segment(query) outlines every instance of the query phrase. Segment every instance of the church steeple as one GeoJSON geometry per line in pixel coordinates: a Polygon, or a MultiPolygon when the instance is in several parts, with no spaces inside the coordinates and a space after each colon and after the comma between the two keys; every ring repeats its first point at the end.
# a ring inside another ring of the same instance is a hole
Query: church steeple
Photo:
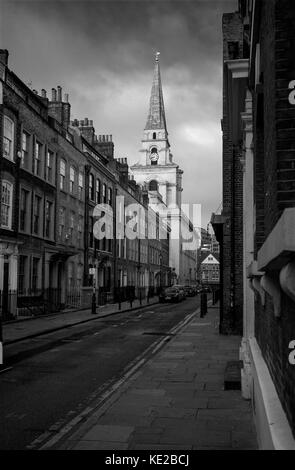
{"type": "Polygon", "coordinates": [[[149,190],[150,205],[157,209],[159,201],[167,206],[181,206],[182,176],[182,171],[179,167],[173,160],[173,156],[170,150],[170,146],[166,124],[163,96],[160,72],[159,57],[159,51],[156,54],[153,81],[150,100],[149,112],[147,122],[143,132],[142,145],[140,152],[140,160],[134,165],[132,165],[131,170],[137,183],[149,190]]]}
{"type": "Polygon", "coordinates": [[[150,100],[149,112],[146,125],[144,130],[163,130],[167,133],[165,113],[164,105],[162,88],[160,70],[159,57],[160,53],[158,51],[156,54],[154,72],[153,81],[150,100]]]}

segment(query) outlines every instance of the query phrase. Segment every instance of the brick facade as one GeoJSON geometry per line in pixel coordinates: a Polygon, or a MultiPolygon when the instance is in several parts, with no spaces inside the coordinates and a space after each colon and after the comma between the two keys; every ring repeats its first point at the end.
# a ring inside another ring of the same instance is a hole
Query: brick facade
{"type": "MultiPolygon", "coordinates": [[[[295,106],[290,104],[288,98],[290,91],[288,87],[290,81],[295,79],[294,45],[295,41],[294,23],[295,19],[295,4],[285,0],[262,0],[258,5],[256,12],[256,22],[253,48],[260,46],[260,70],[252,64],[252,69],[259,75],[259,83],[255,83],[253,70],[251,79],[254,107],[254,128],[255,190],[254,194],[256,213],[255,251],[257,253],[278,221],[284,209],[295,206],[295,152],[294,148],[295,122],[295,106]]],[[[266,293],[265,306],[257,294],[255,304],[255,335],[272,378],[280,400],[295,436],[295,368],[288,363],[289,342],[295,338],[295,329],[294,302],[281,290],[281,317],[275,317],[272,298],[266,293]]],[[[272,270],[269,274],[275,278],[280,274],[272,270]]]]}
{"type": "Polygon", "coordinates": [[[242,272],[243,260],[243,188],[242,184],[243,176],[240,160],[242,155],[239,141],[234,140],[233,131],[231,127],[232,111],[230,102],[229,85],[226,78],[227,72],[227,61],[234,61],[245,58],[247,51],[245,46],[244,35],[245,26],[239,12],[223,15],[222,27],[223,33],[223,60],[224,66],[223,89],[223,116],[222,120],[223,142],[223,209],[222,214],[225,218],[222,239],[218,239],[221,246],[221,285],[224,286],[222,294],[221,306],[222,310],[221,315],[220,332],[224,334],[235,333],[241,333],[242,329],[243,305],[243,276],[242,272]]]}
{"type": "Polygon", "coordinates": [[[98,217],[93,213],[97,204],[107,204],[113,212],[112,221],[115,228],[116,212],[116,195],[124,193],[126,198],[125,205],[138,204],[147,210],[148,201],[147,194],[128,175],[128,165],[121,165],[114,157],[114,146],[111,135],[96,136],[92,120],[71,121],[71,107],[66,93],[63,99],[61,87],[53,88],[51,99],[47,98],[47,92],[43,89],[40,95],[26,86],[8,67],[8,52],[0,51],[1,93],[2,97],[0,120],[4,117],[1,136],[0,186],[1,190],[0,209],[0,309],[4,315],[32,314],[32,310],[23,307],[23,302],[34,302],[34,312],[37,313],[37,305],[43,308],[47,304],[51,309],[89,305],[95,280],[97,290],[107,292],[110,300],[114,298],[116,289],[120,287],[142,287],[146,293],[150,284],[160,287],[159,276],[162,271],[166,280],[163,285],[168,283],[169,238],[159,239],[159,226],[153,240],[123,240],[125,247],[124,257],[118,252],[115,229],[111,238],[106,236],[101,240],[95,239],[93,229],[98,217]],[[122,261],[129,274],[123,279],[118,277],[119,265],[122,261]],[[90,272],[90,268],[95,270],[95,279],[90,272]]]}

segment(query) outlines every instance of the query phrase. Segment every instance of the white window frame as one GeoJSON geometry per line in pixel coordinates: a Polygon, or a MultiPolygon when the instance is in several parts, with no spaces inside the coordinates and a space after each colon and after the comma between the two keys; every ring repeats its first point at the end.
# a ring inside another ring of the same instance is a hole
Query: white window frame
{"type": "Polygon", "coordinates": [[[27,167],[28,162],[29,150],[30,134],[24,130],[22,132],[22,138],[21,161],[21,165],[25,167],[27,167]],[[26,154],[27,159],[25,162],[25,155],[26,154]]]}
{"type": "Polygon", "coordinates": [[[66,171],[66,162],[63,158],[62,160],[61,158],[59,168],[60,184],[60,188],[61,190],[65,190],[66,171]]]}
{"type": "Polygon", "coordinates": [[[13,184],[6,180],[2,180],[1,189],[1,215],[0,226],[3,228],[11,230],[12,222],[12,214],[13,194],[13,184]],[[3,208],[8,206],[8,215],[7,219],[8,223],[6,224],[2,223],[3,213],[3,208]],[[4,199],[3,190],[4,186],[6,186],[9,191],[9,203],[7,204],[4,199]]]}
{"type": "Polygon", "coordinates": [[[83,194],[84,181],[84,177],[83,173],[79,172],[78,181],[78,193],[79,193],[78,195],[80,200],[82,200],[83,194]]]}
{"type": "Polygon", "coordinates": [[[70,169],[70,193],[73,194],[74,194],[75,188],[75,181],[76,171],[75,169],[71,164],[70,169]]]}
{"type": "Polygon", "coordinates": [[[33,162],[33,173],[38,176],[41,176],[42,172],[42,153],[43,145],[40,141],[36,140],[35,141],[34,149],[33,162]],[[37,151],[38,148],[38,153],[37,151]]]}
{"type": "Polygon", "coordinates": [[[51,149],[47,148],[46,159],[46,180],[50,182],[54,181],[53,180],[54,166],[54,153],[51,149]],[[49,171],[50,169],[51,171],[51,172],[49,171]]]}
{"type": "Polygon", "coordinates": [[[3,156],[9,160],[14,162],[14,157],[13,159],[14,153],[14,124],[13,120],[8,117],[9,116],[4,115],[3,126],[3,156]],[[11,136],[8,136],[6,132],[7,130],[6,123],[9,123],[11,126],[11,136]],[[5,148],[5,138],[8,142],[8,145],[9,149],[8,153],[6,153],[5,148]]]}

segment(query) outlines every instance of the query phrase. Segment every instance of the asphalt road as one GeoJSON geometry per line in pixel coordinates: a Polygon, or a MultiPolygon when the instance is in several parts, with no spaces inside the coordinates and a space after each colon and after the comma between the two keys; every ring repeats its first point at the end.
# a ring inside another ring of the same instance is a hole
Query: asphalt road
{"type": "Polygon", "coordinates": [[[87,407],[94,403],[111,385],[116,380],[120,378],[128,366],[150,346],[168,333],[170,329],[199,307],[199,297],[192,297],[178,304],[167,304],[153,305],[137,311],[127,312],[96,320],[90,323],[70,327],[70,328],[8,346],[6,350],[6,357],[12,366],[12,370],[0,375],[0,449],[20,450],[26,448],[38,437],[54,426],[58,427],[67,423],[87,407]]]}

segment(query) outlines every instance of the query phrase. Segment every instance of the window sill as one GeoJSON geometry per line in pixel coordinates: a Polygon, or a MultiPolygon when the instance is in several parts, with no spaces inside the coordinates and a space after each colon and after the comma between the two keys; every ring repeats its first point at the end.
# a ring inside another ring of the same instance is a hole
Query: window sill
{"type": "Polygon", "coordinates": [[[289,208],[284,210],[283,214],[265,241],[258,253],[258,269],[265,272],[260,281],[260,287],[271,296],[274,307],[274,312],[276,317],[280,317],[281,313],[281,299],[282,291],[295,303],[295,282],[294,284],[295,275],[295,208],[289,208]]]}
{"type": "Polygon", "coordinates": [[[279,270],[290,261],[294,259],[295,251],[295,208],[289,208],[284,210],[284,212],[272,231],[269,235],[260,249],[258,253],[258,269],[261,271],[279,270]]]}

